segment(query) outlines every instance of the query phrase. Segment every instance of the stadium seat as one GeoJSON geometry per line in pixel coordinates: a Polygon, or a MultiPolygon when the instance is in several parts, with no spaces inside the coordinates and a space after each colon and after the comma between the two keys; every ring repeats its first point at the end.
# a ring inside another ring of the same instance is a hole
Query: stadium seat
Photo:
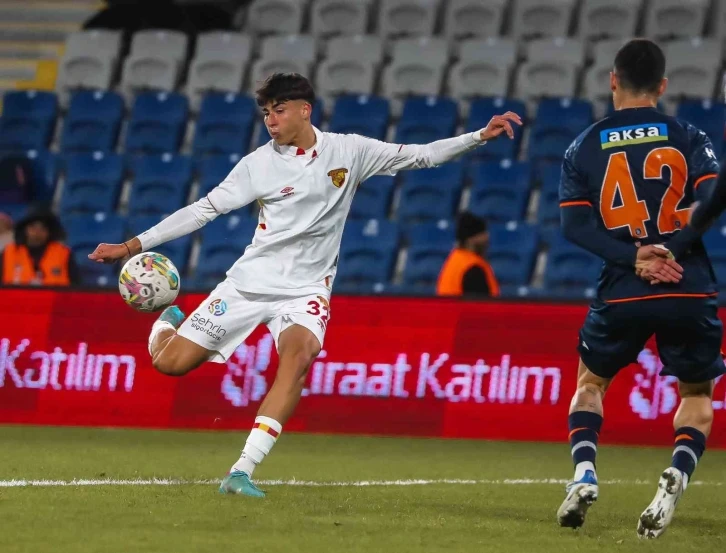
{"type": "Polygon", "coordinates": [[[124,103],[122,97],[114,92],[94,91],[77,91],[72,96],[69,110],[64,121],[61,144],[63,152],[88,151],[95,151],[114,152],[124,113],[124,103]]]}
{"type": "MultiPolygon", "coordinates": [[[[485,128],[493,116],[502,114],[509,111],[519,114],[525,122],[527,112],[525,104],[519,100],[498,97],[476,99],[472,101],[468,121],[466,127],[466,132],[473,132],[485,128]]],[[[522,138],[523,126],[514,125],[514,140],[496,140],[488,143],[484,146],[477,148],[467,155],[474,159],[517,159],[522,138]]]]}
{"type": "Polygon", "coordinates": [[[516,86],[516,96],[525,99],[533,99],[541,97],[571,97],[575,95],[580,71],[584,63],[584,44],[576,39],[565,39],[560,37],[552,39],[539,39],[531,41],[527,49],[527,61],[520,66],[516,86]]]}
{"type": "Polygon", "coordinates": [[[536,226],[518,223],[511,223],[506,225],[493,225],[490,229],[490,243],[486,256],[492,267],[499,283],[505,285],[517,285],[521,286],[528,285],[530,280],[536,259],[538,240],[536,226]]]}
{"type": "Polygon", "coordinates": [[[583,88],[582,95],[593,103],[597,102],[601,104],[606,103],[611,104],[612,92],[610,88],[609,75],[612,70],[615,57],[618,51],[628,40],[622,37],[617,38],[604,39],[595,43],[593,47],[593,56],[594,60],[593,64],[586,72],[583,81],[583,88]]]}
{"type": "Polygon", "coordinates": [[[311,74],[311,69],[312,63],[298,59],[276,58],[271,59],[261,58],[252,64],[252,67],[247,88],[250,93],[252,93],[259,88],[268,76],[274,73],[297,73],[305,75],[311,74]]]}
{"type": "Polygon", "coordinates": [[[403,173],[401,192],[398,210],[398,219],[407,224],[426,221],[447,220],[452,218],[457,208],[463,185],[463,162],[450,162],[438,167],[407,172],[403,173]]]}
{"type": "Polygon", "coordinates": [[[508,159],[501,162],[483,162],[472,167],[470,172],[473,181],[469,203],[469,210],[478,215],[492,222],[504,222],[521,220],[524,216],[529,194],[530,166],[524,162],[512,162],[508,159]]]}
{"type": "Polygon", "coordinates": [[[664,52],[668,62],[666,75],[668,79],[668,85],[665,96],[666,101],[677,101],[683,98],[709,98],[713,97],[719,76],[719,70],[722,58],[722,48],[720,42],[715,39],[697,39],[674,40],[664,46],[664,52]]]}
{"type": "MultiPolygon", "coordinates": [[[[180,272],[181,275],[187,275],[188,263],[192,240],[192,235],[187,235],[154,247],[153,251],[166,256],[171,260],[180,272]]],[[[135,237],[151,228],[167,217],[170,213],[150,215],[134,215],[130,216],[127,222],[126,237],[128,239],[135,237]]]]}
{"type": "Polygon", "coordinates": [[[307,34],[292,34],[288,35],[271,35],[262,39],[260,47],[260,57],[264,59],[288,59],[300,60],[311,64],[316,60],[317,54],[317,42],[314,36],[307,34]]]}
{"type": "Polygon", "coordinates": [[[679,103],[676,114],[677,117],[687,121],[706,133],[712,142],[716,156],[720,158],[723,152],[724,140],[724,134],[726,127],[726,105],[708,99],[706,100],[685,100],[679,103]]]}
{"type": "Polygon", "coordinates": [[[449,0],[443,4],[445,11],[444,22],[444,34],[448,39],[460,40],[472,37],[493,37],[498,36],[503,25],[506,5],[506,0],[489,0],[485,2],[478,0],[449,0]]]}
{"type": "Polygon", "coordinates": [[[155,153],[174,152],[178,151],[184,136],[188,111],[188,103],[186,97],[178,94],[159,92],[146,92],[137,96],[131,113],[126,140],[126,153],[155,153]]]}
{"type": "Polygon", "coordinates": [[[425,144],[437,140],[453,136],[455,130],[458,115],[456,102],[451,99],[430,97],[426,98],[416,97],[405,100],[402,114],[398,124],[395,141],[400,144],[425,144]]]}
{"type": "Polygon", "coordinates": [[[514,4],[512,23],[513,34],[515,38],[522,38],[526,40],[544,37],[567,37],[574,8],[575,0],[517,0],[514,4]]]}
{"type": "Polygon", "coordinates": [[[531,161],[536,161],[552,159],[561,160],[566,150],[577,136],[593,123],[593,113],[592,106],[588,101],[566,98],[558,99],[550,98],[539,101],[536,117],[532,125],[530,137],[529,157],[531,161]]]}
{"type": "Polygon", "coordinates": [[[252,242],[258,223],[253,220],[241,217],[237,214],[230,214],[219,217],[201,229],[202,238],[200,252],[195,275],[197,279],[210,279],[222,277],[243,253],[246,247],[252,242]]]}
{"type": "Polygon", "coordinates": [[[699,37],[703,35],[706,19],[706,15],[710,4],[709,0],[690,0],[686,3],[682,0],[659,0],[655,2],[648,2],[645,19],[645,35],[658,39],[671,39],[677,37],[699,37]]]}
{"type": "Polygon", "coordinates": [[[362,34],[351,36],[337,36],[332,38],[327,41],[326,54],[326,58],[347,59],[358,59],[362,61],[369,62],[377,66],[381,64],[385,57],[383,40],[378,35],[369,35],[362,34]]]}
{"type": "Polygon", "coordinates": [[[89,260],[87,256],[98,246],[99,242],[114,243],[122,243],[125,237],[124,220],[119,216],[114,214],[96,213],[97,214],[73,215],[62,217],[62,222],[67,234],[66,243],[72,250],[76,261],[81,271],[83,284],[94,286],[117,286],[115,277],[118,269],[114,266],[103,264],[89,260]]]}
{"type": "Polygon", "coordinates": [[[26,151],[10,151],[0,152],[0,168],[3,178],[3,185],[0,189],[0,211],[10,204],[41,203],[49,203],[53,200],[58,173],[58,166],[55,156],[49,152],[41,150],[30,150],[26,151]]]}
{"type": "Polygon", "coordinates": [[[423,246],[431,244],[435,244],[439,246],[444,246],[450,249],[454,246],[456,239],[456,226],[454,222],[450,220],[440,220],[435,222],[428,222],[409,225],[404,228],[405,239],[410,246],[423,246]]]}
{"type": "Polygon", "coordinates": [[[94,29],[72,33],[67,38],[64,56],[59,63],[57,86],[63,104],[65,105],[68,94],[72,89],[83,88],[105,90],[110,88],[119,59],[121,47],[121,31],[94,29]]]}
{"type": "Polygon", "coordinates": [[[599,258],[569,242],[565,238],[560,236],[555,239],[548,253],[547,262],[544,277],[545,286],[550,291],[566,290],[571,286],[590,287],[595,287],[603,263],[599,258]]]}
{"type": "Polygon", "coordinates": [[[408,35],[423,36],[432,36],[434,30],[437,17],[438,0],[381,0],[378,10],[378,20],[377,29],[383,38],[395,38],[408,35]]]}
{"type": "Polygon", "coordinates": [[[382,87],[388,97],[403,97],[411,95],[438,96],[442,90],[444,73],[448,62],[448,46],[443,38],[420,37],[415,39],[403,39],[395,43],[392,62],[384,69],[382,79],[382,87]]]}
{"type": "Polygon", "coordinates": [[[394,186],[394,178],[390,176],[382,176],[374,176],[368,179],[358,187],[353,200],[349,217],[357,219],[385,219],[387,218],[394,186]]]}
{"type": "Polygon", "coordinates": [[[584,0],[580,11],[578,29],[578,34],[581,38],[589,40],[599,40],[616,37],[630,37],[635,36],[643,0],[584,0]]]}
{"type": "Polygon", "coordinates": [[[252,2],[248,9],[245,25],[246,32],[258,34],[268,34],[272,33],[289,34],[299,33],[302,29],[305,7],[305,3],[298,0],[269,0],[262,2],[252,2]]]}
{"type": "Polygon", "coordinates": [[[560,225],[559,188],[561,173],[561,164],[556,162],[544,164],[540,167],[538,172],[541,182],[541,190],[539,203],[538,222],[542,227],[555,227],[560,225]]]}
{"type": "Polygon", "coordinates": [[[62,213],[66,214],[74,212],[111,213],[115,211],[124,177],[124,164],[121,156],[115,154],[99,152],[70,154],[66,159],[65,181],[60,206],[62,213]]]}
{"type": "Polygon", "coordinates": [[[351,0],[315,0],[310,10],[310,16],[311,30],[314,35],[326,37],[337,35],[352,36],[365,34],[367,29],[371,6],[369,1],[351,0]]]}
{"type": "Polygon", "coordinates": [[[185,206],[192,178],[192,167],[191,160],[186,156],[164,154],[142,156],[132,161],[134,174],[129,202],[129,212],[134,214],[151,213],[171,213],[185,206]]]}
{"type": "Polygon", "coordinates": [[[195,155],[222,154],[247,154],[258,111],[255,101],[250,97],[229,93],[209,93],[204,97],[196,126],[193,149],[195,155]]]}
{"type": "Polygon", "coordinates": [[[339,96],[335,103],[329,126],[331,132],[347,134],[358,134],[381,140],[385,138],[389,117],[389,103],[387,99],[375,96],[360,95],[356,96],[339,96]]]}
{"type": "Polygon", "coordinates": [[[372,94],[374,89],[380,64],[383,57],[382,42],[376,37],[358,35],[351,37],[338,37],[330,40],[327,49],[327,57],[318,66],[316,74],[316,89],[318,94],[325,97],[336,96],[340,94],[372,94]]]}
{"type": "Polygon", "coordinates": [[[178,83],[186,54],[188,39],[184,34],[178,31],[156,30],[146,30],[135,33],[131,43],[131,52],[124,62],[123,66],[122,89],[128,98],[139,91],[148,90],[173,91],[178,83]]]}
{"type": "Polygon", "coordinates": [[[485,40],[479,39],[464,40],[459,47],[459,60],[451,69],[448,80],[451,95],[459,99],[507,96],[512,70],[516,62],[516,48],[514,42],[510,39],[500,39],[490,38],[485,40]]]}
{"type": "Polygon", "coordinates": [[[241,156],[237,154],[231,154],[227,155],[222,155],[208,156],[198,161],[199,183],[199,190],[198,197],[200,198],[205,196],[215,187],[225,180],[228,175],[241,159],[241,156]]]}
{"type": "Polygon", "coordinates": [[[352,220],[347,223],[344,233],[340,252],[338,272],[336,278],[336,285],[368,284],[372,285],[388,282],[395,262],[399,238],[398,228],[394,223],[376,220],[362,221],[352,220]]]}
{"type": "Polygon", "coordinates": [[[57,98],[54,93],[30,90],[4,93],[2,115],[0,119],[0,149],[11,150],[44,149],[49,145],[52,137],[58,112],[58,105],[57,98]]]}
{"type": "Polygon", "coordinates": [[[203,95],[210,91],[221,92],[239,92],[242,87],[245,72],[252,55],[252,40],[250,36],[239,33],[233,33],[221,31],[213,31],[200,34],[197,38],[196,54],[190,65],[187,89],[192,107],[195,111],[199,108],[203,95]]]}
{"type": "Polygon", "coordinates": [[[403,272],[403,285],[416,288],[421,287],[435,288],[442,267],[451,250],[451,245],[433,243],[429,244],[413,245],[409,247],[403,272]]]}

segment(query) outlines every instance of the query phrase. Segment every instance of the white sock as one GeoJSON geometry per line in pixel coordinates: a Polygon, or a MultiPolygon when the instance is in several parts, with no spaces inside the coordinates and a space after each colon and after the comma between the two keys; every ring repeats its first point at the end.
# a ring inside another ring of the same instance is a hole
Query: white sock
{"type": "Polygon", "coordinates": [[[282,429],[281,424],[275,420],[271,418],[263,416],[257,416],[252,430],[249,435],[242,453],[239,459],[232,467],[231,471],[241,471],[246,473],[251,477],[256,467],[269,453],[271,449],[274,445],[282,429]]]}
{"type": "Polygon", "coordinates": [[[689,476],[685,473],[681,471],[682,472],[683,480],[683,485],[682,483],[683,491],[687,490],[686,489],[689,481],[689,476]]]}
{"type": "Polygon", "coordinates": [[[593,463],[589,461],[584,461],[576,464],[575,470],[574,481],[580,481],[584,476],[586,471],[589,470],[595,473],[595,467],[593,463]]]}
{"type": "Polygon", "coordinates": [[[148,342],[148,347],[150,355],[153,355],[151,350],[152,344],[158,334],[161,330],[166,329],[176,330],[174,326],[170,322],[158,320],[153,323],[148,342]]]}

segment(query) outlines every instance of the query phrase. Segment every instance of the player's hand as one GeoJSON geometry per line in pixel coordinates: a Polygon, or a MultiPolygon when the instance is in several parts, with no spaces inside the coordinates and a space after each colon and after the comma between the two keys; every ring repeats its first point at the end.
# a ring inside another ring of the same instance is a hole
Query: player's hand
{"type": "Polygon", "coordinates": [[[488,141],[496,138],[505,132],[509,138],[513,140],[514,136],[513,123],[519,126],[523,124],[520,116],[513,112],[509,111],[502,115],[495,115],[490,121],[485,128],[480,131],[480,136],[483,141],[488,141]]]}
{"type": "Polygon", "coordinates": [[[652,284],[665,283],[677,283],[681,281],[683,272],[683,268],[675,260],[671,252],[666,248],[661,245],[650,245],[638,247],[635,265],[636,275],[652,284]]]}
{"type": "Polygon", "coordinates": [[[135,238],[123,244],[112,244],[100,243],[92,253],[88,255],[88,258],[99,263],[108,264],[114,263],[117,261],[124,261],[130,257],[141,252],[141,245],[139,239],[135,238]]]}

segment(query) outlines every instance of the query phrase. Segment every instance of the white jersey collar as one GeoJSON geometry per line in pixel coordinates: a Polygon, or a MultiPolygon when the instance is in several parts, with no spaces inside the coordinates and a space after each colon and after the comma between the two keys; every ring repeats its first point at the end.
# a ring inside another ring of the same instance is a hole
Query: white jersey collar
{"type": "Polygon", "coordinates": [[[316,137],[316,142],[309,150],[303,150],[295,146],[287,145],[282,146],[273,141],[273,146],[277,151],[283,155],[294,156],[304,156],[309,159],[317,157],[324,147],[324,137],[322,132],[314,126],[313,127],[316,137]]]}

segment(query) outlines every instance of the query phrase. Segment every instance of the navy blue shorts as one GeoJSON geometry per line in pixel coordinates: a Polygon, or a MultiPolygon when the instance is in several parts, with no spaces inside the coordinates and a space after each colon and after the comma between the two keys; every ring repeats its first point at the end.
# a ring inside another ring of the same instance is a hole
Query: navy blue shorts
{"type": "Polygon", "coordinates": [[[723,328],[718,315],[716,297],[701,298],[661,298],[619,303],[605,303],[597,299],[591,306],[579,335],[578,350],[582,360],[591,372],[603,378],[612,378],[623,368],[636,361],[646,342],[654,335],[661,360],[664,366],[661,375],[671,375],[686,383],[699,383],[708,381],[726,373],[721,351],[723,328]]]}

